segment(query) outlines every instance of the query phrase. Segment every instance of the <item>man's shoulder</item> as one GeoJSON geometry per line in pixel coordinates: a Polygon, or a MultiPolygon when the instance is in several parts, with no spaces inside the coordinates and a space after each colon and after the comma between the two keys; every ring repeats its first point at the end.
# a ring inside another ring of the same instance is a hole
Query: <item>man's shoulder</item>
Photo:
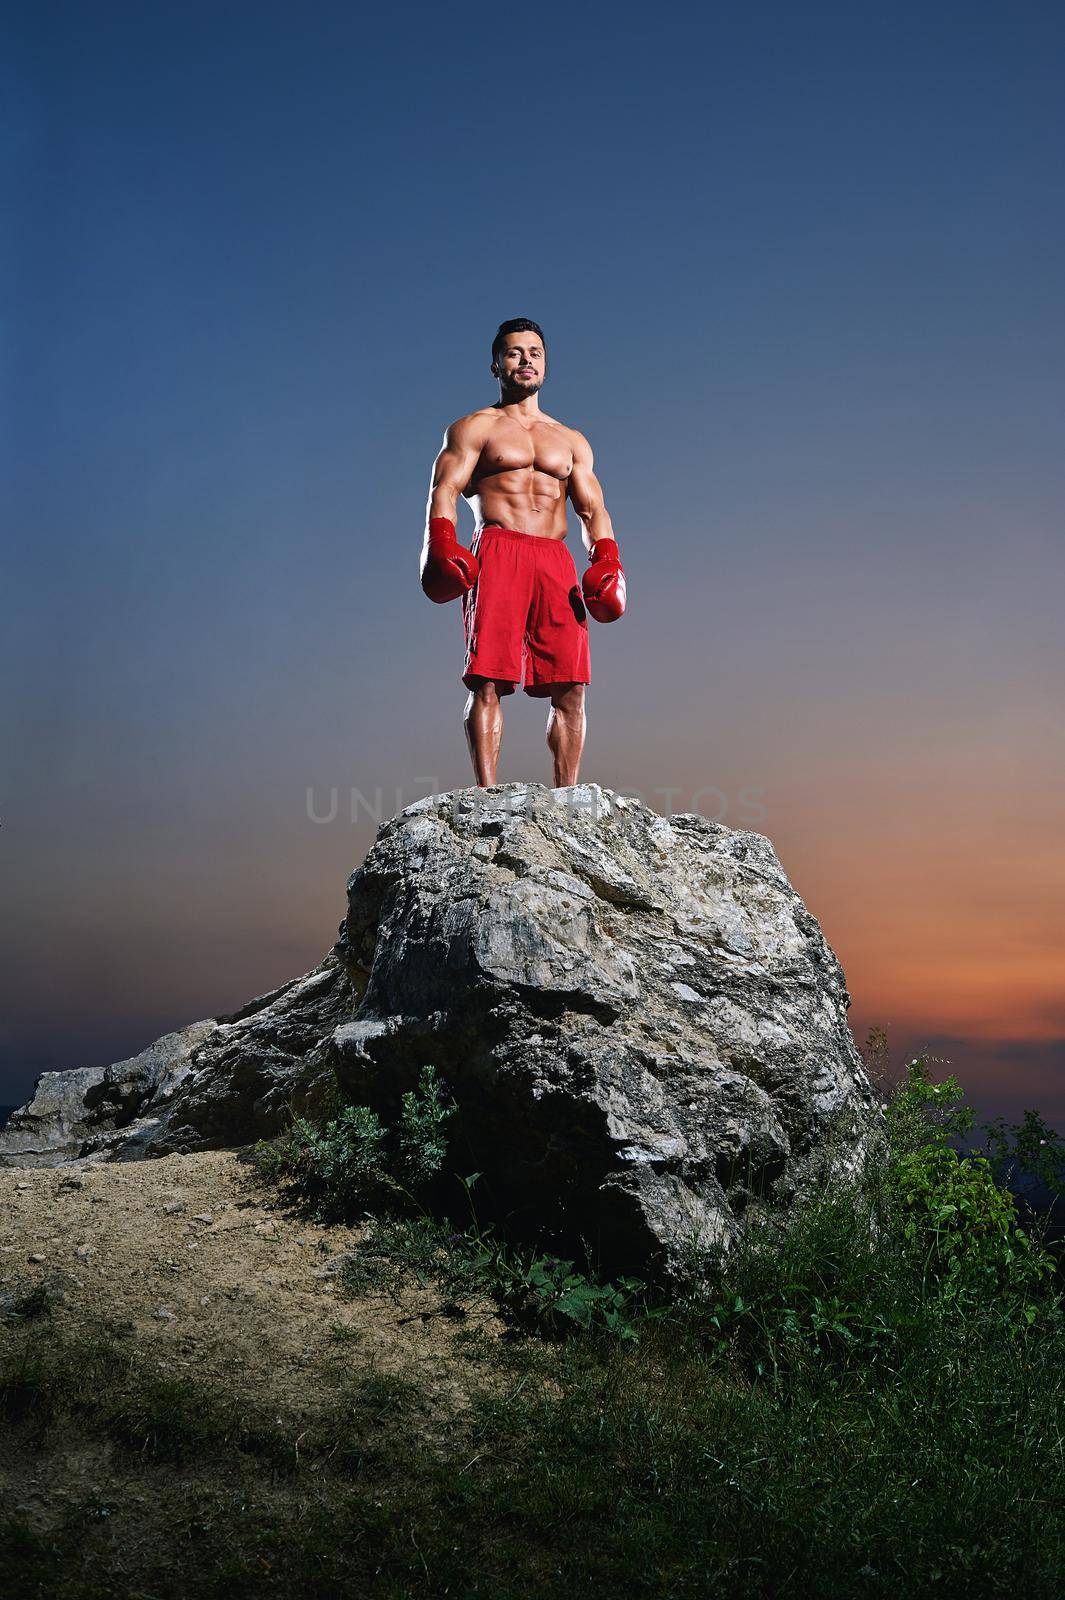
{"type": "Polygon", "coordinates": [[[590,452],[590,445],[583,432],[570,424],[563,423],[556,418],[550,419],[567,436],[576,453],[582,454],[590,452]]]}
{"type": "Polygon", "coordinates": [[[448,436],[458,440],[467,441],[475,437],[484,435],[499,418],[499,411],[489,407],[483,407],[468,413],[452,422],[447,429],[448,436]]]}

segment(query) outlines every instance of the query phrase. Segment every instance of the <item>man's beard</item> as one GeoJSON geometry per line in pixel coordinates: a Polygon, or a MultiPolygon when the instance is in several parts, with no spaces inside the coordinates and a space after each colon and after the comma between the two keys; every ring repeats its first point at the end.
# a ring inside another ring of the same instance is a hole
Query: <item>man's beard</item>
{"type": "Polygon", "coordinates": [[[526,394],[539,392],[545,379],[540,378],[521,380],[504,380],[504,391],[526,394]]]}

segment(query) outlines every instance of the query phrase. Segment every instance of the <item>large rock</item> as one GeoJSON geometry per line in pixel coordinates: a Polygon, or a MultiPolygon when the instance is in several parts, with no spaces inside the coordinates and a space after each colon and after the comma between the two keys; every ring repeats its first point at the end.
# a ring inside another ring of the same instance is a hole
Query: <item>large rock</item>
{"type": "Polygon", "coordinates": [[[848,995],[839,964],[784,873],[768,839],[689,814],[664,818],[634,800],[590,784],[564,789],[510,784],[427,797],[388,822],[349,885],[348,911],[337,946],[315,970],[234,1012],[167,1035],[130,1062],[42,1075],[33,1100],[0,1131],[0,1166],[137,1158],[248,1142],[280,1130],[294,1111],[320,1104],[337,1079],[350,1096],[391,1116],[426,1062],[437,1066],[460,1104],[453,1166],[484,1174],[474,1193],[484,1216],[505,1217],[512,1234],[580,1244],[610,1266],[676,1266],[689,1248],[724,1249],[758,1208],[785,1205],[803,1190],[858,1174],[883,1147],[882,1115],[847,1026],[848,995]]]}
{"type": "Polygon", "coordinates": [[[840,965],[786,877],[768,839],[689,814],[664,818],[636,801],[590,784],[559,790],[511,784],[429,797],[390,820],[349,884],[349,908],[337,950],[363,1000],[315,1056],[330,1064],[350,1097],[392,1113],[427,1061],[444,1075],[461,1107],[462,1169],[483,1172],[481,1192],[515,1232],[585,1242],[601,1263],[675,1267],[691,1248],[725,1249],[753,1210],[861,1171],[883,1143],[882,1115],[847,1025],[848,995],[840,965]]]}
{"type": "Polygon", "coordinates": [[[54,1166],[75,1161],[128,1160],[198,1149],[241,1144],[279,1132],[295,1109],[306,1109],[313,1099],[312,1078],[300,1079],[300,1070],[315,1047],[350,1011],[353,998],[348,980],[332,952],[309,973],[249,1002],[237,1012],[201,1021],[162,1037],[133,1058],[110,1065],[42,1073],[30,1102],[12,1113],[0,1136],[0,1166],[54,1166]]]}
{"type": "Polygon", "coordinates": [[[355,997],[345,972],[331,951],[318,967],[221,1020],[194,1055],[193,1070],[147,1143],[145,1154],[159,1155],[239,1145],[273,1135],[289,1124],[293,1113],[312,1109],[323,1087],[320,1074],[308,1069],[317,1045],[351,1014],[355,997]]]}
{"type": "Polygon", "coordinates": [[[216,1025],[211,1018],[163,1036],[133,1058],[106,1066],[95,1066],[43,1073],[38,1079],[31,1101],[12,1112],[0,1136],[0,1166],[56,1166],[87,1154],[135,1140],[147,1123],[159,1120],[138,1115],[153,1101],[161,1107],[191,1070],[190,1056],[216,1025]]]}

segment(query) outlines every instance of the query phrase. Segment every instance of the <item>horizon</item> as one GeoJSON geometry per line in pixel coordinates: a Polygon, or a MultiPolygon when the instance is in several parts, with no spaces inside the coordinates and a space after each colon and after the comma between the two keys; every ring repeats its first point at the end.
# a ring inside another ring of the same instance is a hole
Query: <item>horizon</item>
{"type": "MultiPolygon", "coordinates": [[[[975,1097],[955,1057],[942,1053],[956,1048],[956,1040],[927,1034],[893,1035],[890,1027],[871,1017],[863,1027],[857,1024],[852,1010],[847,1017],[855,1045],[869,1071],[869,1032],[883,1028],[887,1037],[882,1076],[872,1078],[877,1089],[884,1090],[883,1075],[891,1085],[903,1079],[908,1062],[921,1057],[937,1068],[932,1075],[938,1080],[950,1073],[960,1078],[964,1101],[979,1118],[972,1139],[979,1146],[982,1123],[999,1114],[1019,1120],[1024,1110],[1035,1109],[1046,1116],[1046,1106],[1034,1104],[1022,1092],[975,1097]]],[[[370,819],[374,832],[409,806],[415,805],[423,795],[409,795],[389,813],[380,789],[368,796],[354,785],[344,797],[335,785],[328,796],[307,794],[307,811],[318,827],[349,818],[370,819]]],[[[162,1035],[196,1021],[206,1020],[206,1016],[187,1016],[173,1022],[134,1049],[94,1061],[80,1060],[66,1064],[77,1067],[99,1067],[132,1058],[162,1035]]],[[[217,1019],[239,1010],[249,1002],[305,974],[303,969],[264,987],[250,992],[209,1016],[217,1019]]],[[[562,792],[536,780],[503,780],[491,787],[541,788],[551,796],[562,792]]],[[[991,1062],[1004,1058],[1015,1061],[1019,1052],[999,1044],[988,1054],[991,1062]]],[[[0,1102],[0,1114],[17,1109],[32,1097],[29,1091],[20,1101],[0,1102]]],[[[449,791],[426,790],[426,794],[478,792],[475,785],[458,785],[449,791]]],[[[65,1069],[44,1067],[39,1071],[31,1089],[45,1072],[65,1069]]],[[[645,795],[626,791],[644,804],[651,804],[645,795]]],[[[606,784],[598,786],[609,792],[619,793],[606,784]]],[[[760,832],[755,827],[738,831],[760,832]]],[[[668,817],[678,812],[659,812],[668,817]]],[[[329,953],[326,947],[319,958],[329,953]]]]}

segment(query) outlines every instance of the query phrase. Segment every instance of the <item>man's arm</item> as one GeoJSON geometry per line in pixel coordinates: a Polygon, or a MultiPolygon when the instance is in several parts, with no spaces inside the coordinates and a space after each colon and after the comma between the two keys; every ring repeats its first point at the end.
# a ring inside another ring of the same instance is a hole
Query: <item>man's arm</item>
{"type": "Polygon", "coordinates": [[[586,549],[590,551],[598,539],[616,539],[605,504],[603,490],[593,470],[593,454],[586,438],[575,430],[570,430],[573,442],[573,465],[568,482],[568,489],[570,500],[582,524],[582,536],[586,549]]]}
{"type": "Polygon", "coordinates": [[[460,597],[473,587],[480,573],[477,556],[457,543],[456,519],[458,496],[467,485],[479,455],[481,438],[472,418],[466,417],[450,426],[434,466],[420,561],[420,576],[423,592],[436,603],[444,603],[460,597]]]}
{"type": "Polygon", "coordinates": [[[459,496],[468,484],[479,457],[483,441],[475,418],[465,417],[452,424],[447,430],[442,448],[434,463],[431,487],[427,508],[427,526],[431,519],[441,517],[455,523],[459,496]]]}
{"type": "Polygon", "coordinates": [[[626,604],[626,582],[610,517],[606,510],[602,489],[594,473],[592,452],[584,436],[572,430],[574,459],[569,481],[570,499],[582,524],[582,536],[590,558],[581,586],[586,607],[596,621],[606,623],[616,620],[623,615],[626,604]]]}

